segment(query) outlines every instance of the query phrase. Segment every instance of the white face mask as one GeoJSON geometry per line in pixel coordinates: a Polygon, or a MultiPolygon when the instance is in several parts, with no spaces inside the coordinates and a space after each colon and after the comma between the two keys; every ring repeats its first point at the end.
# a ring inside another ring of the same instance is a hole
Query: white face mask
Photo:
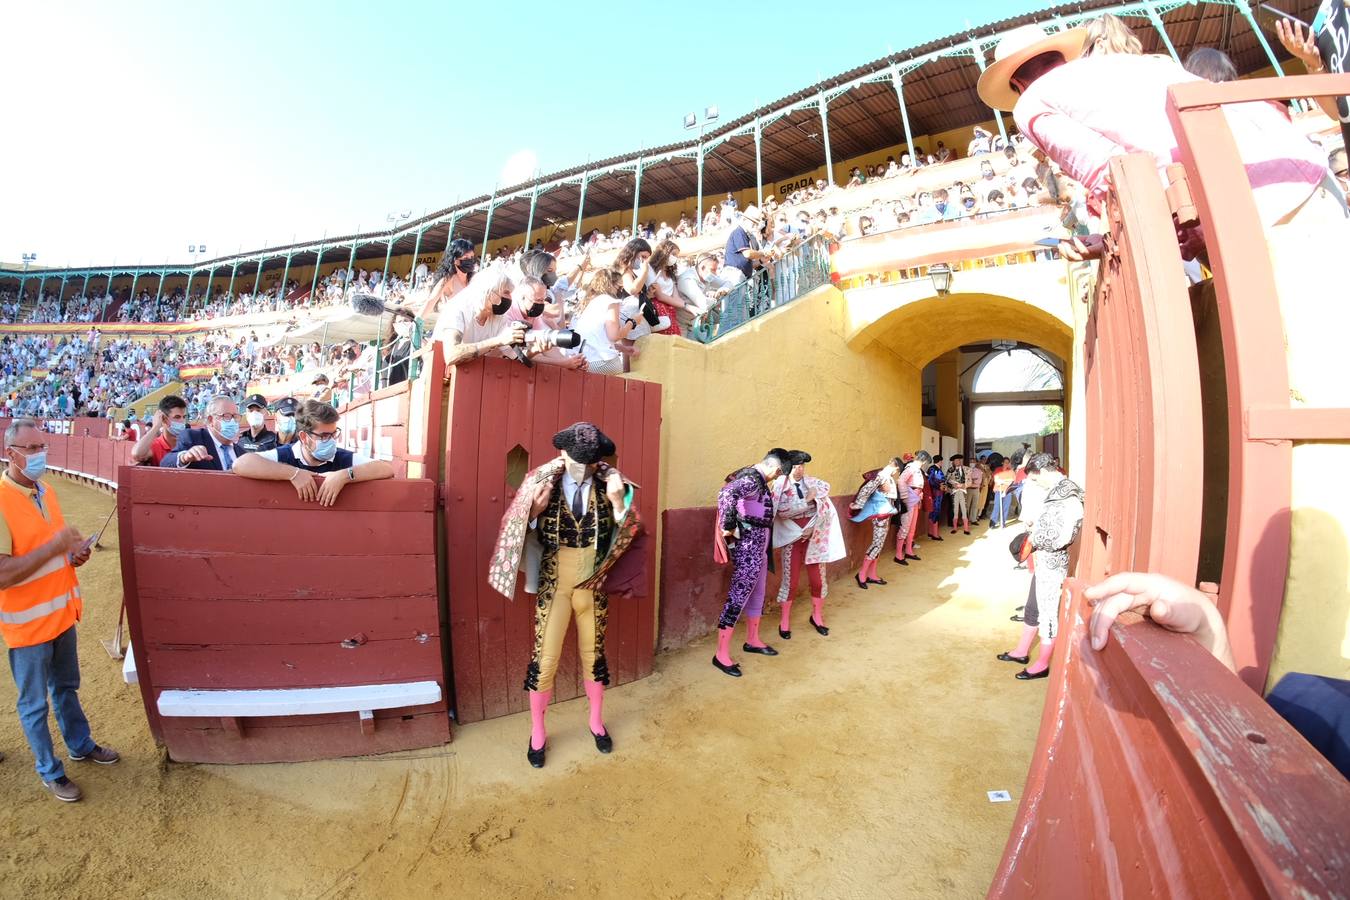
{"type": "Polygon", "coordinates": [[[264,424],[265,418],[265,414],[261,411],[248,411],[245,418],[251,427],[260,427],[264,424]]]}
{"type": "Polygon", "coordinates": [[[278,415],[276,420],[277,430],[281,433],[290,433],[296,430],[295,416],[278,415]]]}
{"type": "Polygon", "coordinates": [[[395,333],[401,337],[405,337],[411,333],[413,329],[413,323],[405,321],[399,321],[394,324],[395,333]]]}
{"type": "Polygon", "coordinates": [[[588,476],[588,465],[567,459],[565,463],[565,469],[570,478],[577,484],[583,483],[588,476]]]}

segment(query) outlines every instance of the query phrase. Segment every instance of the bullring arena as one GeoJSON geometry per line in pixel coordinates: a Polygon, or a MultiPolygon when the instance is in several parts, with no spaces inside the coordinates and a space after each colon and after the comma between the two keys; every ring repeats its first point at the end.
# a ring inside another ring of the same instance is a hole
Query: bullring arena
{"type": "MultiPolygon", "coordinates": [[[[1345,237],[1343,128],[1317,100],[1350,94],[1350,75],[1311,66],[1255,6],[1224,3],[1086,3],[1051,7],[890,54],[724,122],[710,109],[696,139],[540,175],[379,231],[309,240],[177,265],[0,266],[7,472],[0,497],[11,540],[0,597],[13,677],[0,680],[0,709],[23,709],[18,684],[42,622],[79,611],[79,697],[107,766],[53,715],[48,727],[73,789],[33,769],[32,723],[0,715],[1,896],[326,897],[583,895],[605,897],[1350,897],[1350,764],[1329,692],[1350,696],[1350,491],[1340,473],[1350,461],[1350,402],[1333,342],[1349,323],[1334,274],[1288,255],[1345,237]],[[1224,51],[1238,80],[1173,79],[1158,92],[1175,160],[1113,150],[1095,181],[1077,180],[1031,138],[1015,105],[1040,96],[1016,80],[1043,47],[1070,48],[1064,67],[1126,55],[1173,67],[1203,47],[1224,51]],[[1296,211],[1271,225],[1271,185],[1252,181],[1246,115],[1276,115],[1279,134],[1318,161],[1296,211]],[[83,541],[16,575],[14,566],[55,531],[39,479],[83,541]],[[990,434],[983,414],[1045,409],[1038,431],[990,434]],[[1083,36],[1115,16],[1139,42],[1107,53],[1083,36]],[[1125,603],[1127,572],[1146,573],[1170,593],[1125,603]],[[77,574],[78,592],[33,606],[53,571],[77,574]],[[1321,197],[1331,212],[1313,223],[1298,217],[1321,197]],[[812,585],[818,533],[825,584],[812,585]]],[[[1317,0],[1300,0],[1287,14],[1320,23],[1317,0]]]]}

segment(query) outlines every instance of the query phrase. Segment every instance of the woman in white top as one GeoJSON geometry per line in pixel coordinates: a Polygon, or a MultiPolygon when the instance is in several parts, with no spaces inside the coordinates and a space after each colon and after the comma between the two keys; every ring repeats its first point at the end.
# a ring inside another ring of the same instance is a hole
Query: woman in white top
{"type": "Polygon", "coordinates": [[[623,353],[619,350],[619,343],[629,337],[636,323],[633,319],[624,317],[620,310],[623,287],[622,281],[617,271],[606,269],[596,273],[587,289],[586,296],[572,322],[573,328],[584,340],[581,350],[591,372],[601,374],[622,374],[624,367],[623,353]]]}
{"type": "Polygon", "coordinates": [[[673,240],[667,239],[658,243],[649,260],[648,293],[659,315],[666,318],[670,323],[663,333],[677,336],[682,333],[678,323],[676,310],[685,308],[685,301],[677,289],[676,282],[678,275],[679,247],[673,240]]]}

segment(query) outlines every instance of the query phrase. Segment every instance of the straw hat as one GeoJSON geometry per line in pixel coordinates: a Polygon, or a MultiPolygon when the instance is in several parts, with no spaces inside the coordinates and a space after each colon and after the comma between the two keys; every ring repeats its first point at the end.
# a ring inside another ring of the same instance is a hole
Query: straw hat
{"type": "Polygon", "coordinates": [[[751,204],[746,207],[741,213],[742,217],[756,224],[762,225],[764,221],[763,215],[755,205],[751,204]]]}
{"type": "Polygon", "coordinates": [[[1032,24],[1019,27],[1006,33],[994,49],[994,60],[980,77],[977,86],[978,95],[989,106],[998,110],[1010,111],[1015,108],[1019,95],[1011,86],[1010,79],[1014,72],[1030,59],[1045,53],[1058,52],[1069,62],[1082,55],[1087,29],[1075,28],[1048,34],[1040,26],[1032,24]]]}

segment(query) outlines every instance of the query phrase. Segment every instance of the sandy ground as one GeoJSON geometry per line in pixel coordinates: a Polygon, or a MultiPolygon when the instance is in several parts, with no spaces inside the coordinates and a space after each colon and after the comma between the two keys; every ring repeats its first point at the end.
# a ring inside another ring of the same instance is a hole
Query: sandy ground
{"type": "MultiPolygon", "coordinates": [[[[985,792],[1005,788],[1019,799],[1038,727],[1045,682],[1016,683],[1014,666],[993,659],[1017,634],[1008,616],[1025,595],[1027,575],[1011,570],[1004,533],[922,545],[923,561],[903,570],[886,560],[880,571],[890,586],[862,591],[839,579],[827,604],[828,639],[814,634],[799,603],[791,641],[773,640],[783,654],[773,659],[738,654],[746,677],[731,679],[711,668],[711,640],[658,658],[653,677],[609,693],[606,713],[616,752],[599,756],[587,734],[584,701],[553,707],[548,766],[532,771],[524,759],[528,719],[515,716],[457,729],[445,748],[375,758],[270,766],[198,766],[167,763],[149,738],[139,696],[96,640],[112,635],[121,594],[115,535],[110,527],[103,549],[82,571],[87,610],[81,630],[85,704],[98,740],[124,753],[118,766],[68,765],[86,793],[80,804],[60,804],[41,789],[15,716],[12,680],[0,677],[0,796],[0,895],[7,897],[295,898],[566,895],[611,897],[982,897],[1000,857],[1017,803],[990,804],[985,792]]],[[[65,481],[57,483],[68,518],[88,533],[111,508],[112,497],[65,481]]]]}

